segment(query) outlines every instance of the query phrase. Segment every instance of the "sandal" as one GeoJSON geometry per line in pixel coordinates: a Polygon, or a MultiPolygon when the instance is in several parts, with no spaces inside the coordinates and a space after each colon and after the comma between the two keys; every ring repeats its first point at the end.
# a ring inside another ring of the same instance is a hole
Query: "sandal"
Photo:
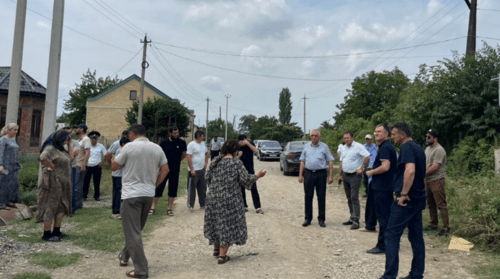
{"type": "Polygon", "coordinates": [[[14,203],[10,202],[6,205],[9,207],[13,208],[17,208],[17,207],[14,203]]]}
{"type": "Polygon", "coordinates": [[[218,257],[220,253],[220,249],[214,249],[213,255],[214,257],[218,257]]]}
{"type": "Polygon", "coordinates": [[[167,213],[165,213],[169,216],[173,217],[174,215],[173,211],[171,210],[167,210],[167,213]]]}
{"type": "Polygon", "coordinates": [[[148,277],[147,273],[146,275],[139,275],[135,274],[135,270],[131,270],[133,271],[126,272],[126,276],[132,278],[148,278],[148,277]]]}
{"type": "Polygon", "coordinates": [[[218,264],[224,264],[231,259],[226,255],[227,256],[219,256],[218,259],[218,264]]]}
{"type": "Polygon", "coordinates": [[[119,266],[123,267],[128,265],[128,262],[123,260],[122,257],[121,252],[118,256],[119,261],[120,259],[119,266]]]}
{"type": "Polygon", "coordinates": [[[148,215],[150,216],[154,215],[155,211],[155,209],[150,209],[148,215]]]}

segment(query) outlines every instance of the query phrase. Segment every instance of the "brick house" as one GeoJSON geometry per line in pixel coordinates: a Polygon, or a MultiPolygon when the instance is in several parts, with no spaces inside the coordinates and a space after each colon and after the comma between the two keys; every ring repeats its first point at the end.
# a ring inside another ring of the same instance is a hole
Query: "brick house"
{"type": "MultiPolygon", "coordinates": [[[[120,82],[108,90],[95,97],[87,99],[86,125],[88,126],[89,131],[96,130],[100,132],[101,136],[107,139],[115,139],[119,138],[123,130],[127,129],[129,125],[126,121],[126,112],[139,97],[141,78],[134,74],[120,82]]],[[[144,102],[149,98],[157,97],[173,100],[157,88],[145,81],[144,92],[144,102]]],[[[194,118],[194,111],[190,110],[190,125],[192,125],[194,118]]],[[[192,135],[188,134],[185,139],[190,139],[192,135]]]]}
{"type": "MultiPolygon", "coordinates": [[[[46,92],[46,88],[27,74],[22,71],[21,76],[21,81],[18,116],[19,133],[16,138],[16,142],[20,147],[20,153],[30,153],[35,154],[39,152],[41,145],[43,118],[46,92]]],[[[10,77],[10,67],[0,67],[0,128],[5,126],[9,85],[10,77]]]]}

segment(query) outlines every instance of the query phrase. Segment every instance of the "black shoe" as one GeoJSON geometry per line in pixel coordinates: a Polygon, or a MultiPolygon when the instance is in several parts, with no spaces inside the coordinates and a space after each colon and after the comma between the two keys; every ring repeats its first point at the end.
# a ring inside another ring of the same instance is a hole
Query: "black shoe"
{"type": "Polygon", "coordinates": [[[434,231],[438,229],[437,227],[432,226],[428,226],[424,228],[423,231],[434,231]]]}
{"type": "Polygon", "coordinates": [[[49,237],[42,237],[42,240],[50,242],[59,242],[60,240],[60,238],[56,236],[53,236],[49,237]]]}
{"type": "Polygon", "coordinates": [[[400,279],[410,279],[414,278],[410,275],[408,275],[404,277],[400,277],[400,279]]]}
{"type": "Polygon", "coordinates": [[[352,225],[353,224],[352,220],[348,220],[348,221],[341,223],[344,225],[352,225]]]}
{"type": "Polygon", "coordinates": [[[442,230],[437,233],[437,236],[448,236],[449,234],[449,229],[447,230],[442,230]]]}
{"type": "Polygon", "coordinates": [[[101,201],[101,199],[99,198],[94,198],[96,202],[97,201],[101,201]]]}
{"type": "Polygon", "coordinates": [[[319,226],[322,227],[326,227],[325,221],[324,220],[320,220],[319,222],[319,226]]]}
{"type": "Polygon", "coordinates": [[[311,221],[309,220],[305,220],[302,224],[303,227],[306,227],[310,225],[311,223],[311,221]]]}
{"type": "Polygon", "coordinates": [[[69,238],[69,234],[68,234],[61,232],[59,236],[59,238],[69,238]]]}
{"type": "Polygon", "coordinates": [[[371,249],[366,251],[366,253],[373,254],[385,254],[385,250],[380,249],[377,247],[375,247],[371,249]]]}
{"type": "Polygon", "coordinates": [[[353,222],[350,228],[352,230],[360,229],[359,228],[359,224],[357,222],[353,222]]]}
{"type": "Polygon", "coordinates": [[[364,194],[363,197],[366,198],[369,196],[366,194],[364,194]]]}
{"type": "Polygon", "coordinates": [[[87,198],[85,197],[84,196],[82,200],[84,201],[87,201],[87,198]]]}

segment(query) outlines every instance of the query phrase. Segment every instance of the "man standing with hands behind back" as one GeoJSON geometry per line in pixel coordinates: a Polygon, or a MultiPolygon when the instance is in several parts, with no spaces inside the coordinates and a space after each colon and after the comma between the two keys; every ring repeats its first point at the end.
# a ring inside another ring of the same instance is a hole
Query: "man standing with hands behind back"
{"type": "Polygon", "coordinates": [[[310,225],[313,217],[313,205],[312,207],[315,187],[318,203],[318,219],[320,227],[326,227],[325,220],[326,185],[327,181],[327,173],[326,168],[329,167],[328,184],[333,183],[333,163],[334,159],[327,145],[319,141],[321,137],[319,130],[313,130],[310,135],[311,139],[311,142],[304,145],[304,148],[300,157],[299,183],[304,183],[305,201],[305,220],[302,226],[306,227],[310,225]]]}

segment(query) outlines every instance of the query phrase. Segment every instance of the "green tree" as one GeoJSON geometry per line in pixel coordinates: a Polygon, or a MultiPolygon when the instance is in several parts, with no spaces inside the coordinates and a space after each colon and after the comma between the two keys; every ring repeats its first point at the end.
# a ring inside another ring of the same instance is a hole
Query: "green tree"
{"type": "Polygon", "coordinates": [[[70,100],[65,101],[64,108],[67,112],[67,120],[71,126],[86,122],[86,107],[87,99],[94,97],[106,91],[121,81],[118,76],[111,78],[113,77],[108,76],[104,78],[100,77],[96,78],[96,69],[92,73],[89,68],[81,79],[81,84],[75,84],[76,88],[69,91],[70,100]]]}
{"type": "MultiPolygon", "coordinates": [[[[205,138],[208,142],[213,136],[224,137],[225,135],[225,121],[220,119],[216,119],[216,120],[209,121],[208,126],[208,135],[205,136],[205,138]]],[[[228,135],[228,139],[236,139],[238,138],[238,134],[233,128],[232,122],[228,122],[228,129],[227,127],[228,135]]]]}
{"type": "MultiPolygon", "coordinates": [[[[156,115],[158,112],[158,123],[157,134],[159,138],[166,138],[168,135],[169,122],[171,126],[177,126],[181,136],[185,136],[190,129],[189,124],[190,124],[189,113],[187,108],[177,100],[159,98],[155,97],[154,99],[149,98],[144,102],[143,109],[142,125],[144,125],[146,129],[148,138],[154,138],[154,132],[156,115]]],[[[129,125],[137,124],[138,107],[139,109],[138,101],[135,101],[130,109],[128,109],[126,115],[126,120],[129,125]]]]}
{"type": "Polygon", "coordinates": [[[264,136],[269,132],[265,129],[267,128],[275,128],[278,123],[278,119],[275,118],[277,117],[272,116],[270,117],[266,115],[266,116],[259,117],[255,123],[251,131],[248,135],[249,138],[253,140],[260,139],[269,139],[264,136]]]}
{"type": "Polygon", "coordinates": [[[292,105],[291,98],[291,93],[287,87],[282,89],[279,96],[279,122],[284,125],[289,125],[291,120],[292,105]]]}
{"type": "Polygon", "coordinates": [[[247,115],[245,115],[240,118],[239,126],[241,131],[244,133],[250,133],[253,127],[257,120],[257,117],[251,114],[247,115]]]}
{"type": "Polygon", "coordinates": [[[266,139],[279,141],[280,143],[284,144],[290,141],[296,140],[297,139],[301,136],[302,132],[301,128],[296,125],[296,123],[291,123],[291,125],[287,125],[279,124],[273,127],[267,127],[263,130],[267,132],[266,133],[263,137],[266,139]]]}
{"type": "Polygon", "coordinates": [[[329,123],[328,120],[323,121],[320,125],[320,129],[322,129],[333,130],[335,126],[329,123]]]}

